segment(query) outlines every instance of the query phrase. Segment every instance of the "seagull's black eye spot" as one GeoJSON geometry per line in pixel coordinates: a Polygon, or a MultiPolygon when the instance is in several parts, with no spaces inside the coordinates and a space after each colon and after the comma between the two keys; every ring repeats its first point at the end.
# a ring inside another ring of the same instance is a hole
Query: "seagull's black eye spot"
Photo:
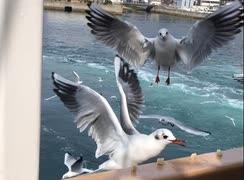
{"type": "Polygon", "coordinates": [[[155,139],[159,140],[159,136],[157,135],[155,135],[155,139]]]}
{"type": "Polygon", "coordinates": [[[163,138],[166,139],[169,137],[166,135],[164,135],[163,138]]]}
{"type": "Polygon", "coordinates": [[[159,33],[160,36],[163,34],[159,33]]]}
{"type": "Polygon", "coordinates": [[[166,35],[168,35],[168,32],[166,32],[166,35]]]}

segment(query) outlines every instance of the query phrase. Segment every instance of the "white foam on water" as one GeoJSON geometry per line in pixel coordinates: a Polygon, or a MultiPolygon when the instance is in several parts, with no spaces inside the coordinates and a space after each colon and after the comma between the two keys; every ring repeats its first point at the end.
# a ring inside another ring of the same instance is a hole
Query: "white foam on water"
{"type": "Polygon", "coordinates": [[[215,101],[205,101],[203,102],[199,103],[201,104],[209,104],[218,103],[215,101]]]}
{"type": "Polygon", "coordinates": [[[139,78],[141,79],[148,82],[154,82],[156,75],[157,74],[154,75],[150,72],[149,71],[144,69],[140,69],[137,73],[139,78]]]}
{"type": "Polygon", "coordinates": [[[238,99],[233,99],[229,98],[222,94],[217,93],[213,93],[213,95],[219,99],[220,103],[221,103],[225,105],[227,104],[228,105],[234,108],[239,109],[243,109],[243,101],[238,99]]]}
{"type": "Polygon", "coordinates": [[[70,61],[78,63],[86,63],[88,61],[84,60],[81,60],[74,59],[70,60],[70,61]]]}
{"type": "Polygon", "coordinates": [[[50,128],[48,128],[44,125],[40,126],[42,127],[42,129],[44,132],[56,134],[57,132],[54,130],[50,128]]]}
{"type": "Polygon", "coordinates": [[[50,132],[49,131],[46,127],[43,127],[42,130],[46,132],[50,132]]]}
{"type": "Polygon", "coordinates": [[[61,136],[57,136],[57,139],[61,140],[65,140],[66,138],[61,136]]]}
{"type": "Polygon", "coordinates": [[[60,151],[68,152],[72,152],[76,151],[72,148],[73,147],[68,146],[60,148],[60,151]]]}
{"type": "MultiPolygon", "coordinates": [[[[240,89],[219,85],[215,83],[211,83],[207,81],[203,81],[198,79],[191,76],[188,76],[184,74],[176,73],[174,71],[173,75],[175,80],[172,84],[168,86],[162,83],[158,84],[160,85],[173,90],[180,91],[186,94],[205,98],[210,98],[214,100],[207,100],[200,103],[200,104],[204,104],[217,103],[223,105],[227,105],[233,107],[231,108],[243,109],[243,100],[241,99],[236,99],[228,97],[230,96],[238,96],[242,97],[243,93],[243,89],[240,89]],[[180,81],[176,82],[180,77],[180,81]],[[190,81],[191,85],[187,85],[190,81]],[[193,83],[196,86],[192,86],[193,83]],[[225,94],[230,94],[229,96],[225,94]]],[[[151,82],[154,81],[155,75],[153,75],[150,71],[146,69],[138,70],[138,74],[141,79],[147,82],[151,82]]],[[[162,76],[159,78],[163,78],[162,76]]]]}
{"type": "Polygon", "coordinates": [[[87,65],[92,68],[99,69],[106,70],[108,69],[104,66],[100,65],[96,63],[88,63],[87,65]]]}

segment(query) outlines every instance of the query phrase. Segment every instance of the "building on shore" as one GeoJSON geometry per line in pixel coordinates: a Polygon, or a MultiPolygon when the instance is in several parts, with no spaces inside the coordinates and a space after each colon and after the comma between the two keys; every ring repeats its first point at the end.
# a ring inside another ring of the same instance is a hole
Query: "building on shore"
{"type": "Polygon", "coordinates": [[[109,0],[113,3],[123,3],[123,0],[109,0]]]}
{"type": "Polygon", "coordinates": [[[201,6],[211,7],[216,6],[220,6],[220,0],[201,0],[201,6]]]}
{"type": "Polygon", "coordinates": [[[150,0],[148,1],[150,5],[160,5],[161,4],[161,0],[150,0]]]}
{"type": "Polygon", "coordinates": [[[194,4],[194,0],[177,0],[176,2],[176,6],[179,8],[192,8],[194,4]]]}

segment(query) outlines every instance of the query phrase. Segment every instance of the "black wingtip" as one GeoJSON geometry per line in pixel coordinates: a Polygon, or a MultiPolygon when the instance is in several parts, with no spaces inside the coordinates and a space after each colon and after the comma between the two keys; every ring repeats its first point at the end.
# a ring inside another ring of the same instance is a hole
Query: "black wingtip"
{"type": "Polygon", "coordinates": [[[88,16],[85,16],[87,20],[91,21],[92,17],[87,15],[88,16]]]}
{"type": "Polygon", "coordinates": [[[96,32],[93,30],[89,31],[94,35],[96,35],[96,32]]]}
{"type": "Polygon", "coordinates": [[[51,76],[54,81],[54,76],[55,72],[54,73],[53,71],[51,76]]]}
{"type": "Polygon", "coordinates": [[[81,163],[83,160],[83,156],[81,154],[78,159],[81,163]]]}
{"type": "Polygon", "coordinates": [[[67,153],[71,156],[73,157],[73,155],[69,152],[65,152],[67,153]]]}
{"type": "Polygon", "coordinates": [[[86,24],[91,28],[93,29],[93,24],[89,22],[86,24]]]}
{"type": "Polygon", "coordinates": [[[126,62],[123,57],[122,57],[118,54],[114,55],[119,58],[120,58],[121,61],[124,65],[126,62]]]}
{"type": "Polygon", "coordinates": [[[86,13],[90,15],[91,15],[91,11],[89,10],[85,10],[86,13]]]}
{"type": "Polygon", "coordinates": [[[90,9],[90,7],[92,3],[93,2],[88,2],[87,5],[89,7],[90,9]]]}
{"type": "Polygon", "coordinates": [[[52,90],[57,94],[59,90],[55,88],[52,90]]]}
{"type": "Polygon", "coordinates": [[[115,55],[115,56],[121,59],[122,59],[120,55],[118,54],[115,55]]]}

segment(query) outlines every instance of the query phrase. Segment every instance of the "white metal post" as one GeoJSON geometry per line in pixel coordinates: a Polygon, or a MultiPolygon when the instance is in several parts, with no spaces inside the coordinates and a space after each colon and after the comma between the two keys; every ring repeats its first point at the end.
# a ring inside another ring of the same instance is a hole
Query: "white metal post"
{"type": "Polygon", "coordinates": [[[41,60],[42,44],[42,18],[43,4],[42,0],[1,0],[0,5],[0,179],[3,180],[37,180],[39,167],[39,147],[40,115],[41,60]]]}

